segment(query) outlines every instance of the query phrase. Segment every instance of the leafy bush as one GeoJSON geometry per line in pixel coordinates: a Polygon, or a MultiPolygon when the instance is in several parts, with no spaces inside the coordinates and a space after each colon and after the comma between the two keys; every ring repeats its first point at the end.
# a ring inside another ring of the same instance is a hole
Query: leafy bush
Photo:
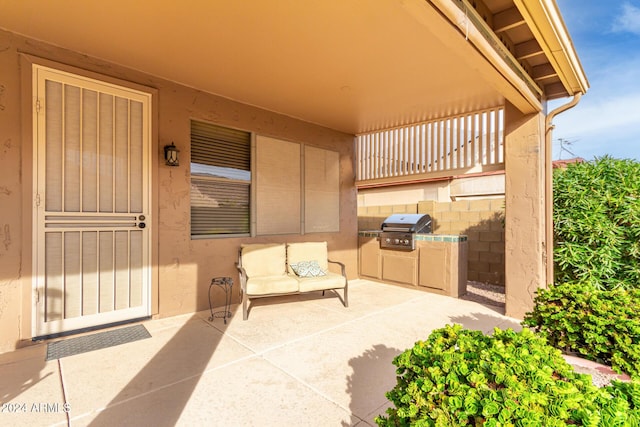
{"type": "Polygon", "coordinates": [[[396,387],[386,394],[395,407],[387,410],[388,417],[378,416],[375,421],[380,425],[399,426],[465,426],[470,425],[497,426],[564,426],[568,423],[579,425],[597,425],[602,420],[597,400],[603,398],[605,391],[592,385],[590,376],[577,373],[561,356],[560,351],[547,345],[544,339],[527,329],[517,333],[511,330],[504,331],[495,328],[493,336],[485,336],[482,332],[466,330],[457,324],[434,331],[426,341],[421,341],[394,359],[398,374],[396,387]]]}
{"type": "Polygon", "coordinates": [[[640,163],[630,160],[621,160],[604,157],[591,162],[570,164],[566,170],[558,169],[554,172],[554,223],[555,243],[554,258],[557,283],[588,283],[601,289],[634,288],[640,286],[640,163]]]}
{"type": "Polygon", "coordinates": [[[609,365],[619,373],[623,372],[636,377],[640,376],[640,309],[640,290],[636,289],[629,290],[619,289],[608,291],[597,290],[586,284],[562,284],[539,290],[534,300],[534,310],[526,314],[523,325],[535,328],[545,336],[549,344],[564,351],[579,353],[582,357],[609,365]]]}
{"type": "Polygon", "coordinates": [[[603,409],[601,412],[604,420],[610,419],[611,420],[615,419],[615,413],[618,412],[626,413],[628,416],[626,425],[633,425],[631,421],[635,419],[636,423],[640,418],[640,383],[636,382],[623,382],[615,381],[605,389],[610,395],[603,398],[612,397],[610,405],[604,402],[600,402],[603,409]]]}

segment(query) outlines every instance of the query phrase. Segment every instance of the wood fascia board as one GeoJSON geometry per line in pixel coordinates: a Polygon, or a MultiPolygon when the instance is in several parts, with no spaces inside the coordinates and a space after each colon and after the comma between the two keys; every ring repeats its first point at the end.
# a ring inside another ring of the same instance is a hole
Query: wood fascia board
{"type": "Polygon", "coordinates": [[[464,39],[468,41],[502,77],[503,82],[499,84],[503,87],[502,92],[509,101],[524,113],[530,113],[542,111],[542,90],[525,71],[512,54],[508,52],[493,30],[479,17],[471,5],[465,0],[429,0],[429,3],[422,2],[424,8],[430,3],[438,11],[457,29],[464,39]],[[499,48],[503,46],[503,55],[510,55],[512,59],[511,63],[518,71],[514,70],[494,47],[492,43],[499,48]],[[480,28],[470,22],[470,18],[473,14],[480,28]],[[493,34],[492,42],[487,39],[483,33],[493,34]],[[517,92],[517,96],[507,95],[507,92],[517,92]]]}
{"type": "Polygon", "coordinates": [[[588,90],[589,84],[572,41],[560,13],[554,0],[514,0],[514,3],[519,10],[551,64],[556,71],[560,80],[569,94],[584,93],[588,90]]]}

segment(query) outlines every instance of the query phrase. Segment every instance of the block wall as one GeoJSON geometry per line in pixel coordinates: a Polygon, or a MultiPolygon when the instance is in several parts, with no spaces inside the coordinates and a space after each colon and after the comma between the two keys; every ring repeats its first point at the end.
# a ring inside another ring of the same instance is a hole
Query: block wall
{"type": "Polygon", "coordinates": [[[399,213],[415,214],[418,213],[418,204],[400,204],[398,205],[374,206],[363,207],[359,205],[358,210],[358,231],[380,230],[383,222],[389,215],[399,213]]]}

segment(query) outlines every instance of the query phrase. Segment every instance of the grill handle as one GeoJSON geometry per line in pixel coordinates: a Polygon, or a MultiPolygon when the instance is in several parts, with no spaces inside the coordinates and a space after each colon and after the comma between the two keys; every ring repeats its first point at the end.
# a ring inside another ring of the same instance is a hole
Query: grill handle
{"type": "Polygon", "coordinates": [[[404,232],[408,233],[411,232],[409,228],[403,227],[384,227],[382,231],[404,232]]]}

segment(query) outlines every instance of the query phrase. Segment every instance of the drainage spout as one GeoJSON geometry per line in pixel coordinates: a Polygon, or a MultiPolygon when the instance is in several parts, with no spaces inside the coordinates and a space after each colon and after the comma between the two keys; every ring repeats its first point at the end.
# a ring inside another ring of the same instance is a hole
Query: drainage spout
{"type": "Polygon", "coordinates": [[[583,93],[576,93],[571,101],[558,107],[550,112],[546,117],[545,124],[545,221],[545,234],[546,280],[546,285],[554,284],[554,268],[553,253],[554,249],[553,232],[553,176],[552,153],[552,131],[554,127],[552,123],[553,119],[559,114],[572,108],[579,103],[583,93]]]}

